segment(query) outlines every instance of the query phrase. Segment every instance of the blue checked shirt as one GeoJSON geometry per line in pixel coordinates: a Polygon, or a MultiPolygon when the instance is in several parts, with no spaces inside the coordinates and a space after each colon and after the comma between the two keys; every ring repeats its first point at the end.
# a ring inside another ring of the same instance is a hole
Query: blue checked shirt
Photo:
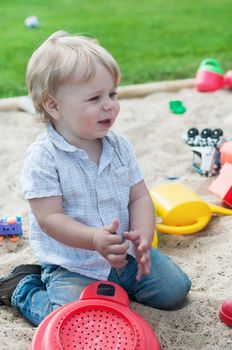
{"type": "MultiPolygon", "coordinates": [[[[129,230],[129,218],[128,207],[130,188],[141,181],[143,177],[136,160],[131,144],[124,138],[111,131],[102,140],[102,152],[99,165],[89,160],[87,153],[83,150],[79,149],[65,141],[63,137],[55,131],[52,125],[48,125],[47,130],[39,136],[26,152],[21,178],[24,195],[26,199],[39,198],[54,196],[62,196],[64,213],[87,226],[100,227],[110,224],[113,218],[118,218],[120,222],[119,233],[129,230]]],[[[108,277],[111,267],[107,260],[97,252],[68,246],[52,238],[41,229],[32,213],[30,213],[30,239],[33,251],[39,262],[43,264],[53,264],[62,266],[70,271],[101,280],[108,277]]],[[[128,252],[134,256],[132,243],[128,252]]]]}

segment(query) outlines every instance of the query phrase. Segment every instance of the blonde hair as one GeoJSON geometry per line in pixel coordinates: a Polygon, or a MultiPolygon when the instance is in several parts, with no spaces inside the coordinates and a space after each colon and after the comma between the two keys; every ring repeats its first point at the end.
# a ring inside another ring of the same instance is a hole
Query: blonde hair
{"type": "Polygon", "coordinates": [[[96,69],[96,63],[99,62],[105,66],[112,75],[116,86],[119,84],[121,75],[118,65],[114,58],[101,46],[94,39],[79,35],[72,35],[63,31],[59,31],[54,33],[34,51],[28,63],[26,71],[26,81],[27,87],[36,111],[40,118],[44,122],[48,122],[50,118],[43,105],[48,95],[55,96],[57,90],[60,85],[71,82],[74,71],[76,76],[78,76],[78,82],[83,83],[93,79],[96,69]]]}

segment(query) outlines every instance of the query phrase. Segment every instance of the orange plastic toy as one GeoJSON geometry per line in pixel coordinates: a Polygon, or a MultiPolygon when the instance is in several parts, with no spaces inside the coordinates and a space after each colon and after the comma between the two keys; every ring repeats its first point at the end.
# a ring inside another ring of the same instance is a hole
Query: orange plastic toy
{"type": "Polygon", "coordinates": [[[212,193],[216,194],[222,201],[231,207],[232,207],[232,164],[226,163],[225,163],[221,169],[220,173],[216,179],[210,184],[209,189],[212,193]]]}
{"type": "Polygon", "coordinates": [[[223,165],[227,162],[232,164],[232,141],[226,141],[220,148],[220,159],[221,165],[223,165]]]}

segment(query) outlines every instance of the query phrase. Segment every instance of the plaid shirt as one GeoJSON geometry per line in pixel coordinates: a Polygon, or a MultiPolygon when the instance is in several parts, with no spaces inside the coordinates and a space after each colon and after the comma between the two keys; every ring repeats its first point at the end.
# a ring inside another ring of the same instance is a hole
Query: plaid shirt
{"type": "MultiPolygon", "coordinates": [[[[131,144],[124,138],[111,131],[102,140],[102,152],[99,165],[89,160],[87,153],[83,150],[79,149],[65,141],[63,137],[55,131],[52,125],[48,125],[47,130],[39,136],[26,152],[21,178],[24,195],[26,199],[39,198],[54,196],[62,196],[64,213],[87,226],[100,227],[110,224],[114,217],[120,220],[119,234],[129,229],[129,218],[128,207],[130,188],[140,182],[143,178],[135,157],[131,144]]],[[[30,213],[30,240],[36,258],[43,264],[52,264],[59,265],[71,271],[100,280],[107,279],[111,268],[109,263],[98,252],[81,249],[68,246],[52,238],[41,229],[32,213],[30,213]]],[[[134,255],[132,245],[129,252],[134,255]]]]}

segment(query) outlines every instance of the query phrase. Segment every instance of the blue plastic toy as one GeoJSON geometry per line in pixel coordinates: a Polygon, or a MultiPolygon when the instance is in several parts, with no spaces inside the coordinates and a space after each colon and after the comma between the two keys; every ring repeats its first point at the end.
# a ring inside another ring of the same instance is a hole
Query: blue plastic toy
{"type": "Polygon", "coordinates": [[[20,238],[22,235],[22,221],[20,216],[15,216],[13,217],[5,217],[1,219],[0,220],[0,241],[2,241],[5,237],[9,237],[9,239],[13,242],[17,242],[20,238]]]}

